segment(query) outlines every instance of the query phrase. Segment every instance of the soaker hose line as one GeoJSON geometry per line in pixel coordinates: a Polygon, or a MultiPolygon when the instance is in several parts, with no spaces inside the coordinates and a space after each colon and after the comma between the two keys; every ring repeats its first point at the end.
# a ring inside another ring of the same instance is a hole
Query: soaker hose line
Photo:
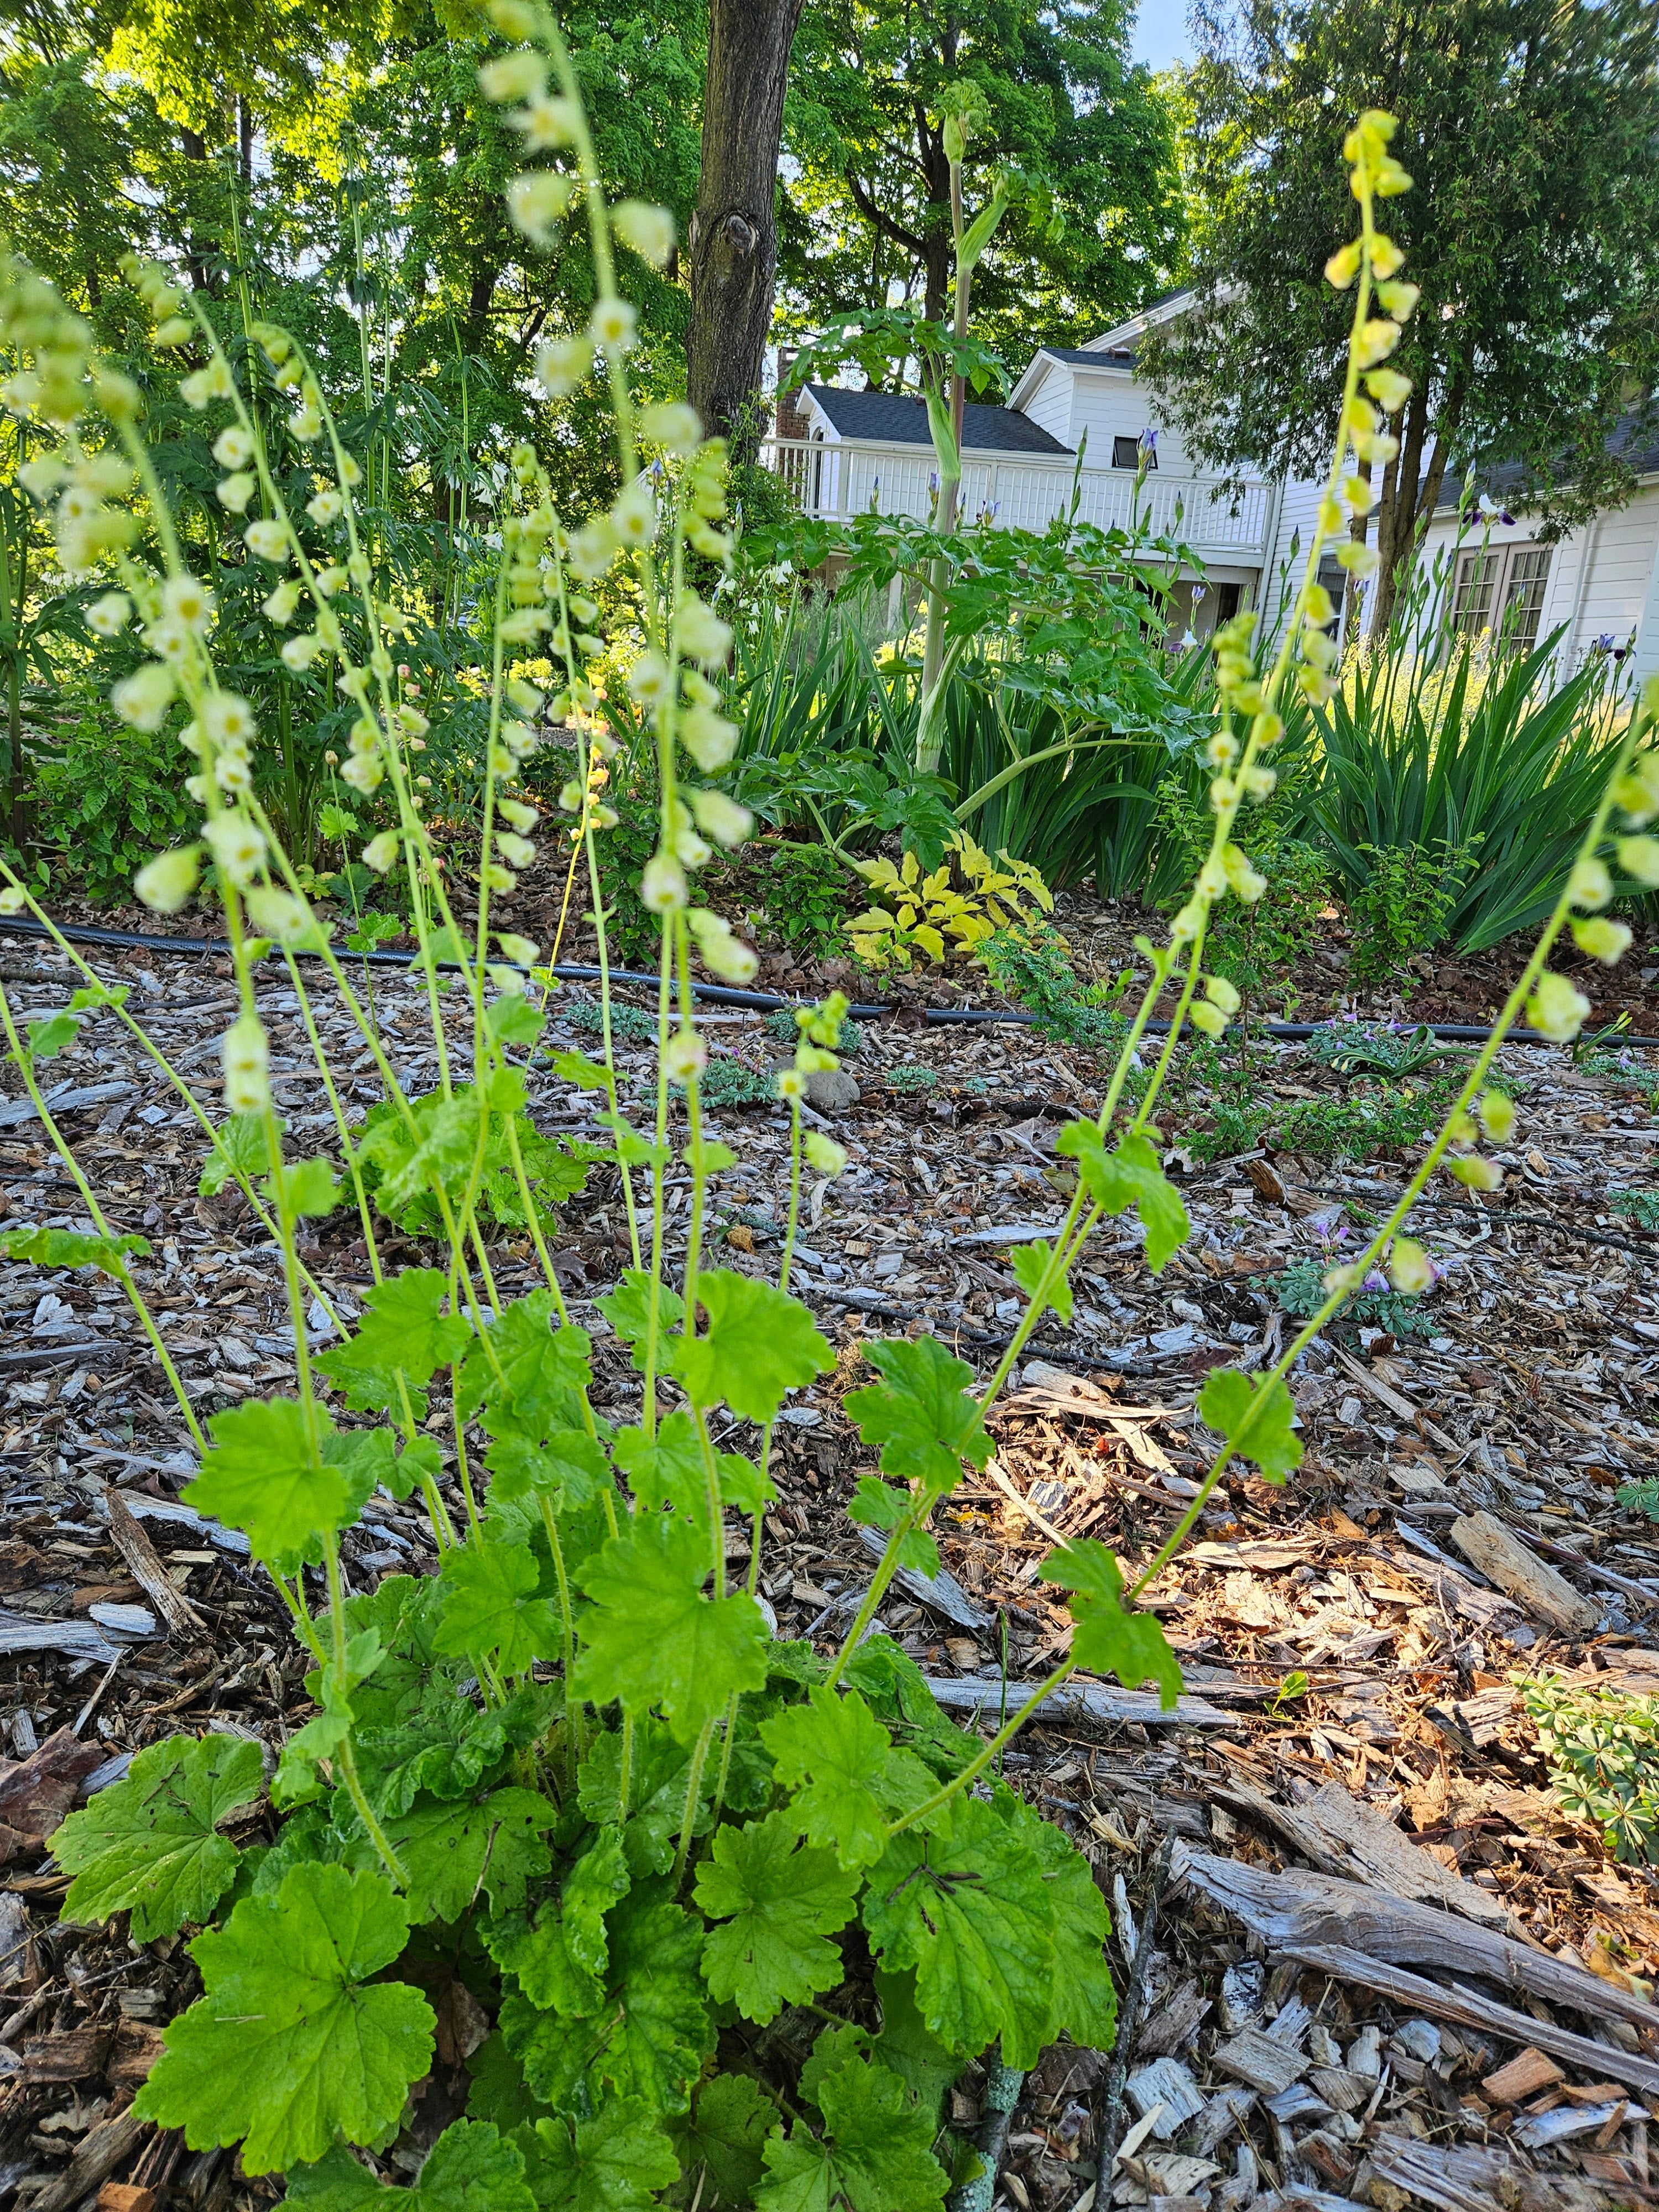
{"type": "MultiPolygon", "coordinates": [[[[153,935],[80,924],[60,924],[58,931],[69,941],[94,948],[140,951],[159,954],[228,957],[231,948],[225,940],[153,935]]],[[[693,997],[707,1004],[760,1012],[793,1009],[799,1002],[779,994],[694,981],[693,997]]],[[[1041,1018],[1024,1010],[1000,1008],[930,1007],[922,1010],[926,1023],[934,1026],[991,1024],[1036,1026],[1041,1018]]],[[[361,952],[336,951],[341,960],[386,968],[407,968],[417,956],[414,952],[381,947],[361,952]]],[[[1482,1025],[1426,1023],[1417,1025],[1444,1042],[1483,1042],[1489,1030],[1482,1025]]],[[[1259,1024],[1261,1034],[1290,1041],[1306,1040],[1330,1024],[1283,1022],[1259,1024]]],[[[49,940],[52,933],[28,915],[0,918],[0,936],[10,934],[49,940]]],[[[860,1020],[875,1020],[902,1014],[908,1009],[900,1001],[852,1005],[848,1016],[860,1020]]],[[[598,967],[562,963],[542,971],[562,981],[600,982],[598,967]]],[[[609,970],[610,983],[658,991],[659,977],[613,968],[609,970]]],[[[1554,1042],[1534,1029],[1516,1028],[1508,1032],[1508,1042],[1544,1045],[1554,1042]]],[[[1620,1048],[1659,1050],[1659,1037],[1620,1036],[1614,1040],[1620,1048]]],[[[1170,1024],[1154,1019],[1146,1025],[1150,1032],[1167,1035],[1170,1024]]],[[[457,963],[439,963],[440,969],[458,972],[457,963]]],[[[298,957],[314,960],[318,954],[300,952],[298,957]]]]}

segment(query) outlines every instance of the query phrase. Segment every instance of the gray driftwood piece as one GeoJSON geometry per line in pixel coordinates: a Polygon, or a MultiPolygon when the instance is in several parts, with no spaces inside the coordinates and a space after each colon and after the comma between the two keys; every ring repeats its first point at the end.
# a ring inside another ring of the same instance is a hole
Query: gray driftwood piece
{"type": "Polygon", "coordinates": [[[1535,2046],[1650,2093],[1659,2089],[1659,2063],[1570,2033],[1462,1989],[1450,1990],[1401,1969],[1405,1961],[1470,1976],[1572,2009],[1595,2021],[1613,2014],[1650,2033],[1659,2027],[1659,2010],[1612,1983],[1449,1913],[1329,1876],[1255,1868],[1176,1844],[1174,1875],[1222,1905],[1274,1951],[1429,2012],[1535,2046]]]}
{"type": "MultiPolygon", "coordinates": [[[[1042,1720],[1114,1723],[1133,1720],[1148,1725],[1235,1726],[1237,1719],[1201,1698],[1182,1696],[1173,1709],[1164,1711],[1157,1693],[1101,1684],[1080,1682],[1074,1678],[1046,1697],[1038,1712],[1042,1720]]],[[[951,1712],[999,1714],[1005,1688],[1000,1678],[926,1678],[937,1702],[951,1712]]],[[[1016,1711],[1037,1686],[1011,1681],[1006,1686],[1009,1712],[1016,1711]]]]}
{"type": "MultiPolygon", "coordinates": [[[[944,1569],[933,1577],[902,1566],[894,1576],[894,1583],[916,1602],[924,1605],[963,1629],[981,1633],[993,1626],[994,1615],[975,1606],[955,1577],[944,1569]]],[[[885,1553],[887,1537],[879,1530],[861,1525],[858,1532],[866,1548],[878,1560],[885,1553]]]]}
{"type": "Polygon", "coordinates": [[[69,1657],[84,1659],[107,1664],[126,1646],[107,1639],[96,1623],[89,1620],[51,1620],[0,1610],[0,1657],[38,1650],[55,1650],[69,1657]]]}
{"type": "Polygon", "coordinates": [[[0,1353],[0,1376],[24,1373],[39,1369],[68,1364],[125,1351],[126,1347],[120,1341],[104,1338],[88,1338],[57,1344],[38,1344],[0,1353]]]}
{"type": "MultiPolygon", "coordinates": [[[[46,1106],[54,1115],[95,1105],[107,1103],[135,1095],[137,1086],[128,1082],[112,1081],[78,1088],[64,1085],[44,1095],[46,1106]]],[[[0,1103],[0,1130],[18,1127],[38,1117],[33,1102],[27,1097],[0,1103]]]]}

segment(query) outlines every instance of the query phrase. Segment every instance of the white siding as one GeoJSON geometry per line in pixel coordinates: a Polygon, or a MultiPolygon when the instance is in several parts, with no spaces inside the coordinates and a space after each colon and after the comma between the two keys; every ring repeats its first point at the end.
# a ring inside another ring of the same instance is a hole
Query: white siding
{"type": "Polygon", "coordinates": [[[1259,597],[1261,611],[1256,635],[1263,638],[1271,633],[1279,618],[1281,602],[1280,571],[1291,593],[1299,586],[1307,552],[1313,534],[1322,486],[1316,482],[1288,481],[1281,486],[1276,530],[1259,597]],[[1290,568],[1293,540],[1296,545],[1295,565],[1290,568]]]}
{"type": "Polygon", "coordinates": [[[1067,369],[1060,364],[1049,364],[1036,392],[1020,411],[1067,447],[1072,447],[1071,427],[1072,400],[1071,379],[1067,369]]]}
{"type": "Polygon", "coordinates": [[[1159,470],[1190,475],[1195,471],[1176,434],[1164,424],[1149,392],[1126,370],[1096,369],[1066,363],[1073,377],[1068,442],[1075,449],[1086,429],[1088,439],[1088,463],[1093,466],[1111,466],[1114,439],[1121,435],[1137,439],[1148,426],[1157,429],[1159,470]]]}

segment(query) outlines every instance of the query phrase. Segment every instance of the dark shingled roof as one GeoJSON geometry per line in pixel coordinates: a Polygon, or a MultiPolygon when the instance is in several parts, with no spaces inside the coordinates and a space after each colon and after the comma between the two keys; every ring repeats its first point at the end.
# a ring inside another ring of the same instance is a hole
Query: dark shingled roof
{"type": "Polygon", "coordinates": [[[1116,349],[1109,350],[1044,346],[1039,351],[1058,361],[1097,368],[1133,368],[1134,357],[1132,349],[1116,349]]]}
{"type": "MultiPolygon", "coordinates": [[[[925,447],[931,445],[925,402],[919,397],[874,392],[859,392],[814,384],[805,389],[842,437],[925,447]]],[[[1029,417],[1002,407],[969,402],[965,407],[963,443],[964,451],[1067,454],[1072,451],[1029,417]]]]}
{"type": "MultiPolygon", "coordinates": [[[[1651,417],[1628,412],[1619,419],[1607,440],[1607,451],[1623,459],[1638,477],[1659,473],[1659,427],[1651,417]]],[[[1476,471],[1476,489],[1501,502],[1532,481],[1531,473],[1518,465],[1507,463],[1476,471]]],[[[1449,469],[1443,481],[1437,513],[1456,510],[1462,495],[1462,478],[1455,480],[1449,469]]],[[[1557,471],[1558,481],[1566,482],[1568,471],[1564,468],[1557,471]]]]}

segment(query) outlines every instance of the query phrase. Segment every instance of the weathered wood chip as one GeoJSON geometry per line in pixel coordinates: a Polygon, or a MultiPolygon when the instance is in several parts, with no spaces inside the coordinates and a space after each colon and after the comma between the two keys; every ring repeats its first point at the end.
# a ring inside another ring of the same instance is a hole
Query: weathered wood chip
{"type": "Polygon", "coordinates": [[[1313,2063],[1309,2056],[1255,2028],[1247,2028],[1213,2051],[1212,2068],[1238,2080],[1263,2095],[1277,2095],[1299,2081],[1313,2063]]]}

